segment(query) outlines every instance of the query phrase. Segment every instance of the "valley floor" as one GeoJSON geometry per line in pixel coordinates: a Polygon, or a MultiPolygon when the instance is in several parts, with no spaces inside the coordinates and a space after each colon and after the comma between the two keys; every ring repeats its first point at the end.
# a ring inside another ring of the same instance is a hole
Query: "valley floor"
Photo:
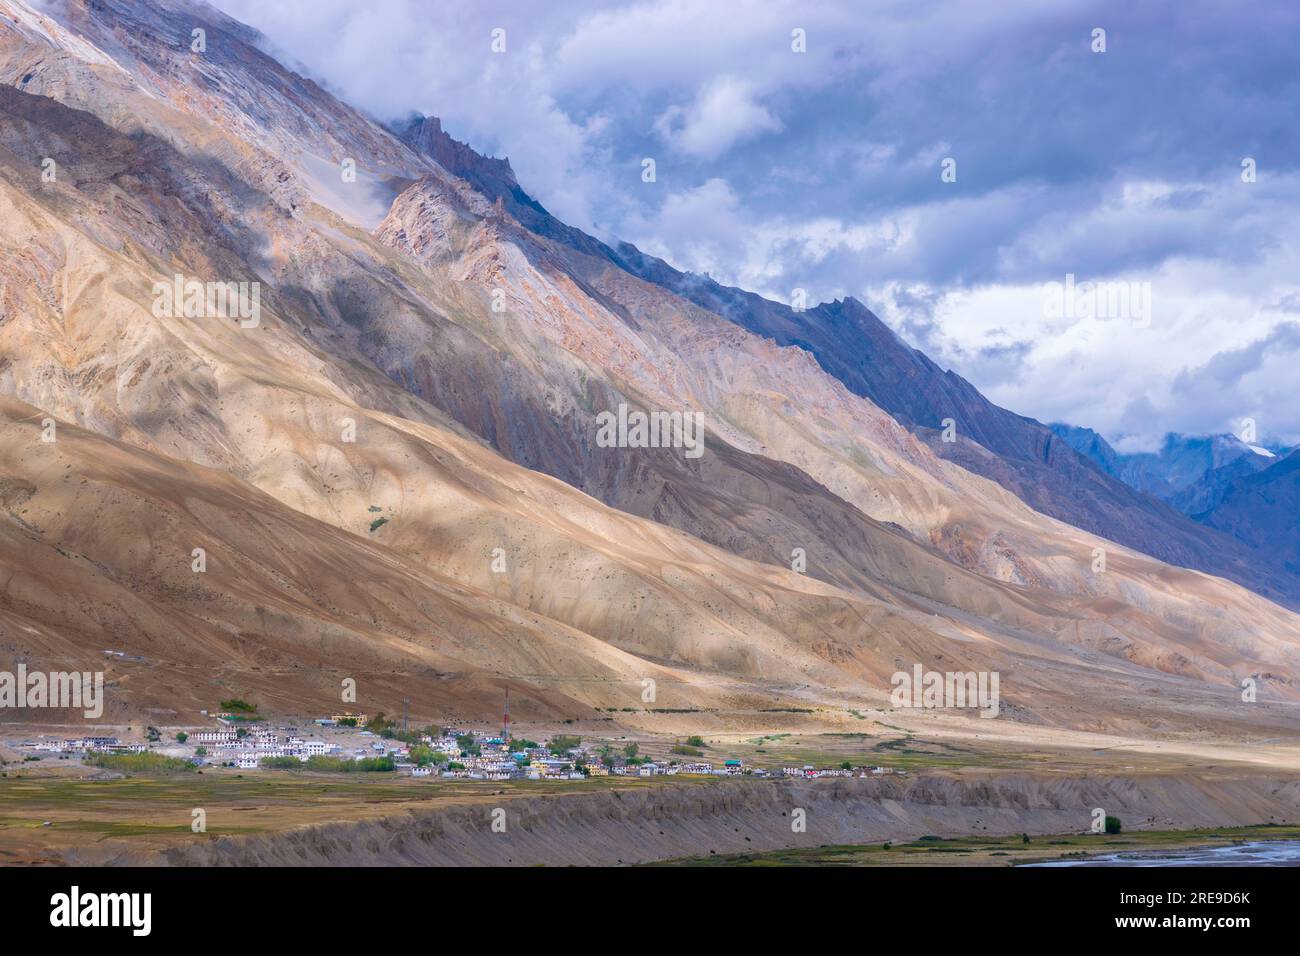
{"type": "MultiPolygon", "coordinates": [[[[207,768],[201,773],[118,776],[71,765],[8,764],[0,781],[0,864],[321,865],[626,865],[668,861],[834,865],[997,865],[1064,856],[1257,839],[1294,839],[1300,831],[1300,781],[1288,766],[1199,760],[1165,754],[1077,748],[1020,747],[904,737],[873,743],[873,762],[892,763],[907,773],[816,780],[688,777],[495,782],[415,779],[387,774],[335,774],[207,768]],[[1087,833],[1097,808],[1122,820],[1121,835],[1087,833]],[[192,831],[195,810],[202,810],[206,832],[192,831]]],[[[863,751],[864,741],[850,734],[786,735],[733,742],[753,760],[814,762],[863,751]]]]}

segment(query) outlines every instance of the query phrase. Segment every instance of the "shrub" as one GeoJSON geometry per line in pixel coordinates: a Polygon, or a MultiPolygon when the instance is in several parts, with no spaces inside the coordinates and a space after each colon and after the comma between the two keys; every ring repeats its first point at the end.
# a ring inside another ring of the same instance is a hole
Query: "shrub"
{"type": "Polygon", "coordinates": [[[388,720],[383,712],[379,712],[365,724],[365,729],[373,733],[381,735],[395,731],[397,726],[396,722],[388,720]]]}
{"type": "Polygon", "coordinates": [[[395,769],[394,760],[390,757],[361,758],[350,760],[346,760],[337,757],[321,756],[314,756],[309,758],[305,766],[310,770],[326,772],[341,772],[345,773],[362,772],[374,772],[391,771],[395,769]]]}
{"type": "Polygon", "coordinates": [[[264,769],[278,769],[295,770],[300,769],[304,766],[302,762],[295,757],[287,756],[270,756],[261,758],[259,766],[264,769]]]}
{"type": "Polygon", "coordinates": [[[159,754],[147,752],[135,754],[93,753],[84,758],[87,764],[105,769],[123,772],[178,772],[192,770],[192,764],[186,759],[169,757],[159,754]]]}
{"type": "Polygon", "coordinates": [[[1108,834],[1116,834],[1120,833],[1122,829],[1122,825],[1121,821],[1118,817],[1107,815],[1105,818],[1105,832],[1108,834]]]}
{"type": "Polygon", "coordinates": [[[426,745],[415,745],[410,748],[410,760],[418,766],[423,767],[430,764],[439,765],[448,761],[447,754],[434,750],[426,745]]]}

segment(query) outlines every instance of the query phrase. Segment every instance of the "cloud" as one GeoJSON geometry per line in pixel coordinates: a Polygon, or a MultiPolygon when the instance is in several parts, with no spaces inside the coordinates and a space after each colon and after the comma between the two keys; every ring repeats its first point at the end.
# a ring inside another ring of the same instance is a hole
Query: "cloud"
{"type": "Polygon", "coordinates": [[[1268,359],[1281,355],[1290,355],[1300,351],[1300,324],[1288,322],[1274,328],[1268,335],[1240,347],[1217,352],[1205,363],[1194,369],[1186,369],[1174,379],[1173,392],[1188,396],[1208,387],[1220,392],[1237,384],[1246,376],[1259,372],[1268,359]]]}
{"type": "Polygon", "coordinates": [[[633,242],[653,255],[671,256],[689,271],[712,275],[729,275],[735,264],[747,255],[740,199],[732,188],[723,179],[711,179],[697,187],[669,193],[654,217],[633,225],[633,242]]]}
{"type": "Polygon", "coordinates": [[[654,128],[671,146],[697,159],[714,159],[734,145],[762,134],[781,130],[783,125],[755,100],[752,85],[728,75],[717,79],[704,88],[689,107],[671,106],[655,120],[654,128]]]}

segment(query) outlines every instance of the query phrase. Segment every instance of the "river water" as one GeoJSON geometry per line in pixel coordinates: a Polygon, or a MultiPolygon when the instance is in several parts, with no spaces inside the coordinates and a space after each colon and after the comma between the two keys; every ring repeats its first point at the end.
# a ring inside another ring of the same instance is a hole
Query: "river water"
{"type": "Polygon", "coordinates": [[[1250,866],[1300,866],[1300,840],[1279,841],[1258,841],[1231,845],[1170,850],[1126,852],[1101,855],[1084,859],[1065,860],[1027,864],[1022,866],[1051,867],[1090,867],[1095,866],[1118,867],[1213,867],[1250,866]]]}

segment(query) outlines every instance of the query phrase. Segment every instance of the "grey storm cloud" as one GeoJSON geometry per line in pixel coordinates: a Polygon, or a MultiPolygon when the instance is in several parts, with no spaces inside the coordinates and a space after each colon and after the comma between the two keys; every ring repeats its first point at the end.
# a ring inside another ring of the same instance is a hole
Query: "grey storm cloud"
{"type": "Polygon", "coordinates": [[[1217,353],[1201,366],[1180,373],[1173,383],[1174,391],[1184,395],[1208,389],[1223,389],[1236,385],[1244,376],[1260,371],[1266,359],[1277,354],[1300,352],[1300,324],[1289,322],[1277,326],[1270,334],[1243,347],[1217,353]]]}

